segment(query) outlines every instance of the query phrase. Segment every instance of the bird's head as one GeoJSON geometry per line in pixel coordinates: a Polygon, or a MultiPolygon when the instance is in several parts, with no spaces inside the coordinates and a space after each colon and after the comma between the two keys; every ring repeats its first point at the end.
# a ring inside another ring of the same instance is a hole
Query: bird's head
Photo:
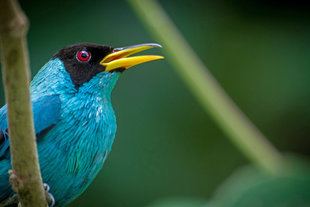
{"type": "Polygon", "coordinates": [[[116,72],[121,72],[135,65],[153,60],[164,58],[162,56],[148,55],[129,57],[131,55],[141,51],[156,47],[161,47],[160,45],[151,43],[147,44],[143,44],[120,48],[114,48],[110,46],[106,46],[88,43],[82,43],[69,46],[62,49],[54,55],[54,58],[59,58],[63,63],[72,80],[73,84],[77,87],[79,87],[90,80],[99,73],[105,72],[106,74],[116,72]]]}
{"type": "Polygon", "coordinates": [[[82,43],[65,47],[57,52],[53,57],[40,71],[33,80],[32,85],[34,90],[44,87],[46,90],[63,91],[63,89],[59,89],[59,87],[66,87],[68,90],[85,91],[91,92],[100,89],[105,88],[111,92],[120,73],[133,66],[141,63],[164,58],[161,56],[152,55],[130,56],[136,53],[145,50],[161,46],[153,43],[136,45],[122,48],[112,48],[114,47],[88,43],[82,43]],[[49,81],[42,81],[42,79],[47,80],[49,81]],[[73,85],[71,87],[67,85],[73,85]]]}

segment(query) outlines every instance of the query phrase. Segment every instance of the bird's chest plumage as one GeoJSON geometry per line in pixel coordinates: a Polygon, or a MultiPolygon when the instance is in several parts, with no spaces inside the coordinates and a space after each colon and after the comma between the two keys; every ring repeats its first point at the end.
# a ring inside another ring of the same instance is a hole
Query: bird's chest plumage
{"type": "Polygon", "coordinates": [[[63,110],[60,123],[64,136],[63,138],[56,141],[56,145],[67,154],[67,169],[69,173],[76,174],[94,170],[92,168],[101,167],[106,155],[110,150],[114,138],[116,127],[114,112],[109,102],[105,103],[103,99],[98,97],[94,99],[91,99],[78,96],[64,102],[63,110]]]}
{"type": "MultiPolygon", "coordinates": [[[[47,182],[56,193],[55,197],[66,195],[66,197],[74,198],[87,187],[101,168],[110,150],[115,137],[116,127],[116,122],[114,113],[110,101],[102,97],[89,95],[90,96],[80,95],[64,95],[60,97],[62,102],[60,119],[44,137],[42,141],[38,141],[39,158],[44,182],[47,182]],[[61,191],[61,195],[56,194],[61,191]]],[[[63,199],[68,200],[68,198],[63,199]]]]}

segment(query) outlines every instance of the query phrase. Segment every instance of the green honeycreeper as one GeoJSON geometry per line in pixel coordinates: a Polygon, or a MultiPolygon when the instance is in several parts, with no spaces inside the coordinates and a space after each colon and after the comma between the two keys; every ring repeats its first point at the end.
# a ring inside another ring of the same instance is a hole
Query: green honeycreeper
{"type": "MultiPolygon", "coordinates": [[[[162,46],[152,43],[120,48],[89,43],[83,43],[65,47],[59,51],[44,65],[31,82],[31,99],[40,166],[43,182],[50,186],[50,193],[55,197],[55,206],[64,206],[81,194],[93,180],[101,168],[110,151],[116,132],[116,120],[111,102],[111,92],[121,72],[132,66],[149,61],[164,58],[160,56],[151,55],[133,56],[129,55],[148,49],[162,46]]],[[[10,160],[10,149],[7,119],[7,104],[0,109],[0,202],[15,194],[10,186],[8,170],[12,168],[10,160]]]]}

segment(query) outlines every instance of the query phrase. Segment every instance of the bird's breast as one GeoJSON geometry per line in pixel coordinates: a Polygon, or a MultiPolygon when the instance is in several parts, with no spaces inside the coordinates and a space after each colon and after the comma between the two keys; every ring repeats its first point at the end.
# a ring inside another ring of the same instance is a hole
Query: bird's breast
{"type": "Polygon", "coordinates": [[[62,106],[60,119],[46,135],[38,143],[39,157],[44,181],[57,188],[62,192],[66,191],[67,187],[63,186],[65,182],[67,186],[74,185],[67,189],[69,194],[70,188],[76,188],[76,192],[81,191],[87,187],[94,178],[101,168],[106,158],[110,151],[116,132],[116,122],[114,112],[110,102],[106,102],[98,98],[92,101],[87,100],[83,97],[74,96],[70,99],[62,100],[62,106]]]}
{"type": "Polygon", "coordinates": [[[61,125],[66,125],[67,131],[72,136],[67,138],[65,150],[69,155],[68,170],[72,173],[77,173],[84,170],[88,170],[91,171],[99,165],[101,166],[111,148],[114,138],[116,130],[116,122],[114,112],[110,102],[106,102],[98,97],[85,100],[85,97],[75,97],[65,104],[62,118],[63,124],[61,125]]]}

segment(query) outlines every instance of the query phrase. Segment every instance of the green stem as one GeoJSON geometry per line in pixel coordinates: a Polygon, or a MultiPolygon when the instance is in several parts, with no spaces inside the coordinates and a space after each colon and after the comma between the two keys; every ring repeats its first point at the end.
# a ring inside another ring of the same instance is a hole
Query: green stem
{"type": "Polygon", "coordinates": [[[205,66],[182,36],[176,27],[158,3],[154,0],[128,0],[133,9],[140,19],[149,30],[151,34],[156,39],[162,44],[168,60],[171,62],[183,80],[202,105],[205,111],[209,113],[224,132],[246,157],[259,167],[271,173],[275,173],[281,170],[282,162],[282,156],[263,135],[240,110],[222,88],[205,66]]]}
{"type": "Polygon", "coordinates": [[[26,17],[16,0],[1,0],[0,13],[0,43],[3,80],[7,105],[8,103],[8,111],[7,115],[9,128],[11,159],[13,170],[10,171],[10,180],[12,188],[17,192],[19,201],[23,207],[29,207],[34,206],[39,207],[43,207],[47,206],[38,161],[37,149],[34,130],[32,110],[30,98],[29,82],[30,78],[29,61],[26,40],[26,34],[28,27],[28,22],[26,17]]]}

